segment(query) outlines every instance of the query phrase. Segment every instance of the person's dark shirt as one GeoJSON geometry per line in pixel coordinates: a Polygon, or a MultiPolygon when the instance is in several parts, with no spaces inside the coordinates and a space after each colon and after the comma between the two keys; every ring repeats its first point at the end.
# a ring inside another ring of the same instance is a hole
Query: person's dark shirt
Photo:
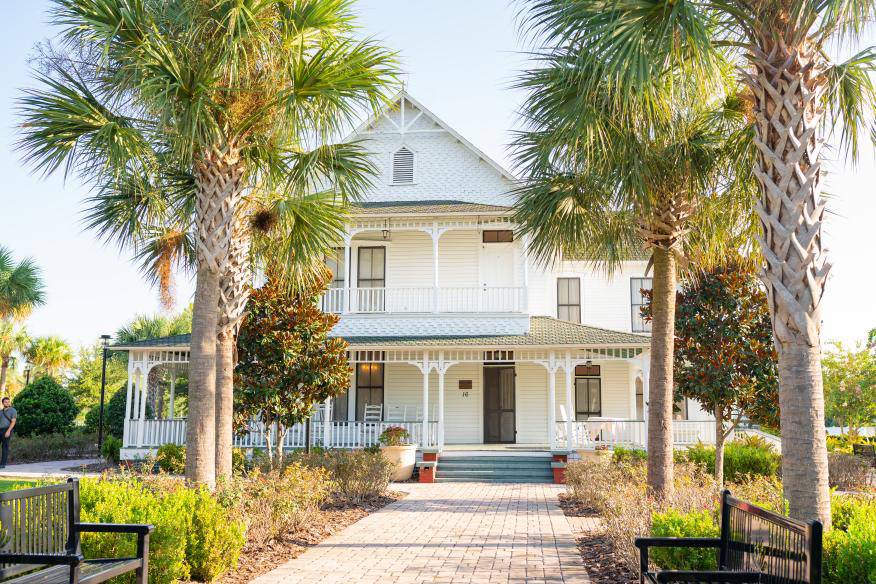
{"type": "Polygon", "coordinates": [[[11,406],[4,409],[0,413],[0,430],[8,429],[12,422],[17,416],[17,410],[11,406]]]}

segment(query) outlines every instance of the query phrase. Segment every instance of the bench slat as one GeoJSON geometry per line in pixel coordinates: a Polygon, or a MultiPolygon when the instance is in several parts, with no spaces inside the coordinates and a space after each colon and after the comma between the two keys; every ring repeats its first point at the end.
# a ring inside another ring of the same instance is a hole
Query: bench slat
{"type": "MultiPolygon", "coordinates": [[[[108,562],[100,562],[94,563],[86,561],[80,565],[80,584],[95,584],[137,569],[142,564],[140,559],[124,559],[108,562]]],[[[54,566],[48,568],[29,573],[4,582],[4,584],[68,584],[70,571],[69,566],[54,566]]]]}

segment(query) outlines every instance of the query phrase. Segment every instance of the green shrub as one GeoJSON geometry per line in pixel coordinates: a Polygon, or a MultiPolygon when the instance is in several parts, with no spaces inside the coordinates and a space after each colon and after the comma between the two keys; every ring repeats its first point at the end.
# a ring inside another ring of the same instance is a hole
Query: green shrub
{"type": "Polygon", "coordinates": [[[615,447],[613,451],[612,458],[613,462],[617,463],[634,462],[643,462],[647,461],[647,451],[640,449],[629,449],[621,447],[615,447]]]}
{"type": "Polygon", "coordinates": [[[186,451],[185,446],[170,443],[160,446],[157,451],[155,459],[161,470],[168,473],[178,475],[185,474],[185,467],[186,451]]]}
{"type": "Polygon", "coordinates": [[[334,486],[336,496],[354,502],[358,502],[381,495],[388,487],[394,466],[380,453],[375,453],[362,450],[339,450],[315,450],[310,453],[300,452],[293,455],[293,460],[311,468],[323,468],[327,470],[334,486]]]}
{"type": "Polygon", "coordinates": [[[217,491],[218,497],[227,508],[240,511],[247,526],[246,534],[248,545],[259,547],[285,533],[290,533],[300,529],[315,518],[320,506],[331,494],[334,487],[325,468],[304,466],[293,462],[282,469],[263,473],[257,470],[245,479],[233,479],[222,483],[217,491]]]}
{"type": "MultiPolygon", "coordinates": [[[[110,434],[119,438],[123,438],[124,419],[127,390],[125,385],[113,392],[105,404],[104,415],[104,434],[110,434]]],[[[99,418],[99,404],[89,410],[85,415],[84,424],[86,431],[96,433],[98,432],[99,418]]],[[[147,400],[146,407],[146,417],[151,418],[153,414],[151,405],[147,400]]],[[[111,391],[108,387],[107,392],[111,391]]]]}
{"type": "Polygon", "coordinates": [[[67,434],[73,430],[73,425],[78,409],[70,392],[50,376],[45,375],[38,378],[23,389],[19,394],[15,396],[13,404],[17,411],[17,418],[15,432],[24,437],[35,435],[52,434],[67,434]]]}
{"type": "MultiPolygon", "coordinates": [[[[731,441],[726,444],[724,455],[724,476],[726,481],[735,482],[740,482],[754,476],[777,477],[781,461],[781,456],[765,443],[761,445],[757,445],[749,441],[731,441]]],[[[700,443],[689,448],[685,454],[687,460],[703,467],[705,471],[714,474],[715,460],[715,448],[700,443]]]]}
{"type": "Polygon", "coordinates": [[[236,476],[241,476],[246,474],[251,468],[245,454],[241,448],[232,448],[232,473],[236,476]]]}
{"type": "Polygon", "coordinates": [[[833,529],[825,535],[823,570],[825,584],[835,584],[855,582],[876,582],[876,503],[873,499],[844,497],[834,497],[832,504],[832,517],[833,529]]]}
{"type": "MultiPolygon", "coordinates": [[[[665,512],[656,512],[652,513],[651,535],[657,537],[719,537],[719,528],[715,523],[712,513],[707,511],[683,513],[670,509],[665,512]]],[[[667,570],[716,570],[716,550],[711,548],[668,548],[656,547],[651,549],[650,558],[661,568],[667,570]]]]}
{"type": "Polygon", "coordinates": [[[104,439],[101,449],[101,454],[109,464],[118,464],[120,461],[120,452],[122,445],[122,441],[114,436],[108,434],[104,439]]]}
{"type": "MultiPolygon", "coordinates": [[[[156,527],[150,539],[150,581],[156,584],[170,584],[181,580],[198,579],[208,581],[235,567],[243,542],[243,524],[236,519],[236,512],[224,509],[206,488],[192,489],[175,480],[167,479],[134,480],[83,479],[80,484],[81,517],[83,522],[116,523],[150,523],[156,527]]],[[[83,551],[87,557],[116,557],[134,555],[137,538],[130,535],[104,533],[96,534],[83,534],[83,551]]],[[[133,575],[123,577],[125,582],[133,582],[133,575]]]]}
{"type": "Polygon", "coordinates": [[[14,464],[52,460],[92,458],[98,455],[96,435],[74,432],[69,434],[51,434],[28,437],[13,436],[10,446],[9,464],[14,464]]]}

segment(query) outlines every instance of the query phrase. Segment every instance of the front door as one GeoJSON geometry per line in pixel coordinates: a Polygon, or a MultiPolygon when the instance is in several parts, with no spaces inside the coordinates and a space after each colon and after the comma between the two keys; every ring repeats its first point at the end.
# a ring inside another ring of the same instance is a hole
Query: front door
{"type": "Polygon", "coordinates": [[[514,366],[484,366],[484,443],[514,443],[516,439],[515,406],[515,372],[514,366]]]}

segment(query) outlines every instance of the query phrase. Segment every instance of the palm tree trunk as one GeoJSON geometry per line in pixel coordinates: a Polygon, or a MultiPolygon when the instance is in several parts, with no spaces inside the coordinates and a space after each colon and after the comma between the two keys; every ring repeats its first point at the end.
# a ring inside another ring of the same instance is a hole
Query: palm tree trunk
{"type": "Polygon", "coordinates": [[[205,266],[198,268],[192,320],[191,352],[189,370],[188,412],[186,434],[186,479],[194,483],[212,486],[215,484],[216,470],[215,463],[216,339],[217,310],[219,298],[219,275],[205,266]]]}
{"type": "Polygon", "coordinates": [[[811,347],[803,343],[783,347],[779,354],[778,368],[780,380],[780,413],[782,464],[782,478],[784,497],[790,502],[790,516],[806,520],[816,518],[830,528],[830,497],[823,393],[819,347],[811,347]]]}
{"type": "Polygon", "coordinates": [[[10,361],[8,357],[4,357],[0,362],[0,397],[5,396],[5,391],[7,376],[8,369],[10,361]]]}
{"type": "Polygon", "coordinates": [[[719,489],[723,488],[724,480],[724,461],[725,439],[725,435],[723,423],[724,422],[723,413],[720,408],[716,408],[715,414],[716,428],[715,445],[716,443],[715,454],[715,478],[719,489]]]}
{"type": "Polygon", "coordinates": [[[187,426],[186,477],[189,481],[214,486],[216,476],[216,351],[220,293],[220,277],[227,268],[235,209],[240,198],[244,164],[233,145],[226,145],[203,152],[195,167],[197,192],[196,209],[197,244],[197,277],[193,308],[188,419],[187,426]]]}
{"type": "Polygon", "coordinates": [[[672,418],[674,386],[673,375],[675,303],[676,295],[676,262],[673,252],[662,247],[653,247],[653,265],[654,273],[652,289],[651,314],[652,318],[648,420],[648,485],[654,495],[662,500],[672,495],[674,485],[672,418]]]}
{"type": "Polygon", "coordinates": [[[229,331],[221,331],[217,338],[216,349],[217,353],[216,358],[216,432],[216,470],[217,478],[230,478],[232,474],[233,413],[233,379],[234,357],[234,337],[229,331]]]}
{"type": "Polygon", "coordinates": [[[826,64],[817,45],[807,40],[787,46],[770,31],[762,36],[758,49],[753,50],[752,59],[755,69],[746,79],[754,95],[755,135],[758,157],[754,171],[762,189],[756,210],[762,225],[761,249],[765,260],[762,278],[766,286],[779,362],[780,417],[782,438],[784,493],[790,504],[790,516],[804,520],[817,519],[830,527],[830,510],[823,394],[820,361],[820,306],[829,269],[821,234],[825,203],[821,195],[820,121],[824,111],[820,105],[826,82],[823,73],[826,64]]]}

